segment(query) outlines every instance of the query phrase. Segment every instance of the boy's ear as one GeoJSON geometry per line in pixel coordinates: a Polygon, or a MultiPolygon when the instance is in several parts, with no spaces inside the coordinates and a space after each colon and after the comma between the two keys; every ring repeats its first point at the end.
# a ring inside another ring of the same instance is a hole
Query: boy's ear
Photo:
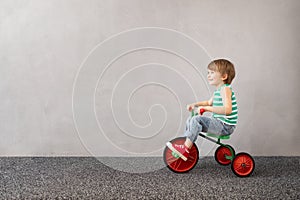
{"type": "Polygon", "coordinates": [[[224,74],[222,77],[223,82],[224,81],[228,78],[228,74],[224,74]]]}

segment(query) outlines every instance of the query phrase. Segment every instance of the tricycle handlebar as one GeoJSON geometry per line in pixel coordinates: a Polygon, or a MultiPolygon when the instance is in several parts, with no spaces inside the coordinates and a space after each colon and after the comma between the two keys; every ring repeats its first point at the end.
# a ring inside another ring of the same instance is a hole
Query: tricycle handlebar
{"type": "MultiPolygon", "coordinates": [[[[192,118],[195,114],[195,112],[193,108],[191,107],[189,107],[189,110],[191,113],[192,118]]],[[[203,114],[205,111],[204,107],[203,109],[202,107],[199,112],[200,113],[196,113],[202,115],[203,115],[203,114]]]]}

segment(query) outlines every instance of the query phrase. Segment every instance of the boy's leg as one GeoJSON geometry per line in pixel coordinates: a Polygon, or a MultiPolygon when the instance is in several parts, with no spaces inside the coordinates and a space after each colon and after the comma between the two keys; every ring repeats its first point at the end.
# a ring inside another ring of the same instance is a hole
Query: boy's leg
{"type": "Polygon", "coordinates": [[[215,118],[210,118],[198,116],[192,119],[190,126],[190,132],[186,131],[185,135],[186,135],[187,138],[185,144],[188,148],[191,148],[193,144],[196,140],[198,136],[199,132],[206,132],[218,135],[231,135],[235,128],[235,126],[227,125],[223,123],[219,120],[215,118]],[[200,125],[202,126],[202,130],[196,128],[197,131],[193,130],[196,127],[200,127],[200,125]]]}
{"type": "Polygon", "coordinates": [[[193,143],[187,136],[186,138],[186,142],[185,140],[184,146],[185,146],[189,149],[191,149],[193,145],[193,143]]]}
{"type": "Polygon", "coordinates": [[[207,130],[208,125],[211,118],[199,116],[195,116],[191,118],[190,121],[189,125],[187,125],[187,129],[185,132],[186,140],[184,144],[183,145],[179,145],[175,144],[174,145],[169,142],[168,141],[167,145],[173,152],[184,160],[186,161],[189,154],[189,150],[192,146],[193,144],[196,140],[199,133],[199,132],[207,130]]]}
{"type": "Polygon", "coordinates": [[[204,131],[210,133],[217,135],[229,135],[233,132],[234,128],[232,130],[231,127],[236,127],[234,126],[227,125],[222,122],[219,120],[215,118],[212,118],[208,127],[207,131],[204,131]],[[226,127],[228,126],[230,129],[230,130],[226,127]]]}
{"type": "Polygon", "coordinates": [[[190,122],[192,118],[190,115],[186,121],[185,131],[189,129],[190,123],[190,122]]]}
{"type": "MultiPolygon", "coordinates": [[[[190,122],[192,118],[190,115],[186,121],[186,123],[185,132],[190,129],[190,125],[191,123],[190,122]]],[[[185,146],[186,146],[190,149],[192,147],[193,143],[190,139],[187,138],[185,144],[184,142],[185,146]]],[[[185,133],[184,134],[185,136],[185,133]]]]}
{"type": "Polygon", "coordinates": [[[198,116],[194,116],[190,121],[189,127],[184,134],[187,138],[186,143],[190,149],[192,145],[196,140],[198,136],[199,132],[207,132],[208,129],[210,125],[212,119],[208,117],[199,116],[198,114],[198,116]]]}

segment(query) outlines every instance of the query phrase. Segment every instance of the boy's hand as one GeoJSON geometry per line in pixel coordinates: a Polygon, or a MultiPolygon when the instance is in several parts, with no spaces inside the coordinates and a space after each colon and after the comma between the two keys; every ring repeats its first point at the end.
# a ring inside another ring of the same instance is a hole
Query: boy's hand
{"type": "Polygon", "coordinates": [[[190,111],[191,111],[195,108],[195,104],[188,104],[187,106],[187,110],[190,111]]]}
{"type": "Polygon", "coordinates": [[[187,105],[187,110],[190,111],[193,109],[192,105],[190,104],[187,105]]]}

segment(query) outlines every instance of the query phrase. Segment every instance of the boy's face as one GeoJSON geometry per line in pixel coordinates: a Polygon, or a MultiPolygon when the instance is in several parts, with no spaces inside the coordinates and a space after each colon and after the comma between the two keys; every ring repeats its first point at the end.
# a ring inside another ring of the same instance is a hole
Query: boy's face
{"type": "Polygon", "coordinates": [[[208,69],[207,80],[208,78],[208,83],[211,85],[218,87],[224,84],[224,80],[226,80],[227,76],[227,74],[226,74],[222,76],[220,72],[216,71],[215,71],[208,69]]]}

